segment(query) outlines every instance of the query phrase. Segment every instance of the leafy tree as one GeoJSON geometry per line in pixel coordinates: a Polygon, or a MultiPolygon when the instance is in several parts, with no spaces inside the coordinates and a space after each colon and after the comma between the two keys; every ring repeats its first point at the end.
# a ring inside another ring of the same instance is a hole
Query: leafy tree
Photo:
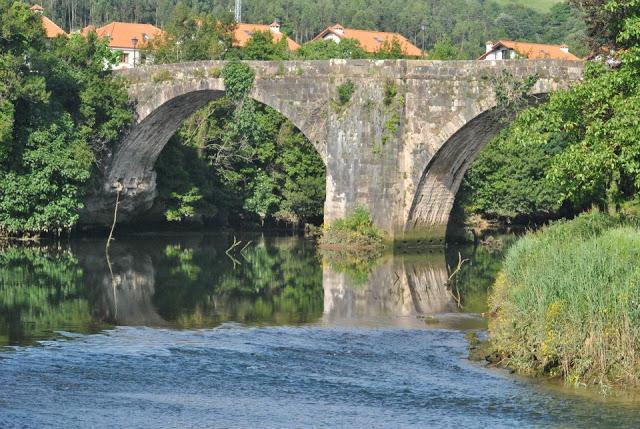
{"type": "Polygon", "coordinates": [[[434,60],[455,60],[460,59],[461,55],[457,47],[455,47],[449,38],[445,37],[445,38],[438,40],[428,54],[428,58],[434,60]]]}
{"type": "Polygon", "coordinates": [[[197,15],[183,3],[178,3],[175,8],[171,20],[165,28],[164,36],[152,40],[147,50],[157,64],[212,59],[222,59],[231,48],[233,37],[233,30],[235,25],[230,14],[223,14],[220,18],[209,14],[197,15]]]}
{"type": "Polygon", "coordinates": [[[342,59],[363,59],[369,56],[362,48],[357,40],[346,38],[339,43],[329,40],[322,40],[314,41],[304,44],[296,53],[296,58],[311,60],[324,60],[337,58],[342,59]]]}
{"type": "Polygon", "coordinates": [[[264,171],[259,171],[253,181],[252,186],[251,193],[245,201],[244,206],[245,209],[258,215],[260,219],[261,224],[264,225],[264,221],[267,216],[275,212],[277,206],[280,200],[275,192],[276,182],[268,175],[264,171]]]}
{"type": "Polygon", "coordinates": [[[393,37],[392,41],[385,40],[379,50],[374,54],[374,58],[381,59],[399,59],[412,58],[405,54],[399,39],[397,37],[393,37]]]}
{"type": "Polygon", "coordinates": [[[598,50],[603,45],[612,47],[616,46],[625,47],[633,46],[637,42],[637,38],[640,34],[630,29],[638,27],[640,11],[640,3],[634,0],[570,0],[570,3],[583,10],[587,26],[587,33],[589,37],[589,43],[592,50],[598,50]],[[636,35],[632,37],[623,36],[629,30],[636,35]]]}
{"type": "Polygon", "coordinates": [[[131,121],[132,115],[128,107],[128,98],[123,82],[110,74],[104,65],[114,63],[116,55],[93,33],[86,38],[79,35],[46,40],[40,18],[32,13],[26,4],[3,0],[0,4],[0,74],[3,78],[0,82],[0,206],[0,230],[12,233],[27,232],[58,231],[71,228],[78,219],[87,185],[96,163],[131,121]]]}
{"type": "Polygon", "coordinates": [[[599,62],[587,64],[584,82],[569,89],[552,94],[548,103],[521,113],[510,127],[481,154],[468,173],[465,184],[467,207],[471,211],[506,217],[529,216],[553,217],[567,210],[576,213],[592,205],[620,208],[623,202],[634,197],[640,187],[640,129],[637,118],[640,113],[640,70],[636,62],[635,48],[631,48],[620,57],[621,65],[613,69],[599,62]]]}
{"type": "Polygon", "coordinates": [[[252,34],[250,39],[244,48],[242,49],[240,54],[241,58],[249,60],[284,60],[289,59],[289,54],[286,36],[283,35],[280,40],[276,42],[271,31],[257,31],[252,34]]]}
{"type": "Polygon", "coordinates": [[[597,202],[612,203],[618,207],[623,200],[633,196],[640,186],[640,149],[637,144],[640,139],[640,127],[637,120],[640,109],[640,74],[634,60],[635,54],[622,57],[623,64],[618,70],[609,70],[601,64],[590,65],[585,82],[568,91],[564,91],[553,96],[549,104],[547,117],[563,132],[569,145],[568,149],[555,158],[549,176],[550,181],[562,189],[562,197],[574,201],[593,200],[597,202]]]}

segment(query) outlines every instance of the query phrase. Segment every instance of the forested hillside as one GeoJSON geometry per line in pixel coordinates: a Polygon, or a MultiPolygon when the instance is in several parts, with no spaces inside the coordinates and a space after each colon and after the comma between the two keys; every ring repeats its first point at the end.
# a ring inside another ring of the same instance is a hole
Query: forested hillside
{"type": "MultiPolygon", "coordinates": [[[[306,42],[328,26],[338,22],[345,26],[364,29],[376,29],[401,33],[412,40],[418,47],[431,50],[437,42],[451,42],[461,58],[475,58],[481,54],[486,40],[504,38],[550,43],[567,43],[577,55],[585,55],[584,38],[584,24],[580,13],[563,2],[558,2],[547,11],[539,6],[541,2],[514,2],[473,0],[243,0],[243,22],[268,23],[275,19],[280,20],[285,31],[298,42],[306,42]]],[[[45,0],[43,4],[49,16],[67,30],[77,30],[89,24],[99,25],[113,20],[150,23],[163,27],[170,22],[178,0],[45,0]]],[[[233,10],[234,0],[187,0],[183,4],[196,12],[221,17],[233,10]]],[[[547,6],[553,2],[546,1],[547,6]]]]}
{"type": "Polygon", "coordinates": [[[512,4],[523,5],[531,8],[537,11],[543,12],[547,12],[554,6],[559,3],[563,3],[563,0],[495,0],[500,4],[507,5],[512,4]]]}

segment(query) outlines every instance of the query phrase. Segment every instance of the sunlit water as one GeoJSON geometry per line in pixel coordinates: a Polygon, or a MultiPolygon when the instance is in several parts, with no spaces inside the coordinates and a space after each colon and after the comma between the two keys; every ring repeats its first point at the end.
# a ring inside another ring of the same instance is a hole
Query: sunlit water
{"type": "Polygon", "coordinates": [[[108,265],[102,241],[80,241],[58,248],[14,248],[0,251],[0,348],[0,427],[90,427],[94,428],[129,427],[265,428],[300,427],[640,427],[640,403],[630,398],[605,398],[522,378],[466,360],[465,331],[484,328],[485,322],[477,313],[484,310],[486,289],[499,265],[501,253],[462,248],[462,258],[469,257],[457,287],[444,286],[458,258],[457,250],[410,256],[385,256],[372,263],[318,257],[311,242],[296,238],[242,237],[252,242],[243,252],[224,253],[233,237],[193,235],[120,239],[112,246],[108,265]]]}

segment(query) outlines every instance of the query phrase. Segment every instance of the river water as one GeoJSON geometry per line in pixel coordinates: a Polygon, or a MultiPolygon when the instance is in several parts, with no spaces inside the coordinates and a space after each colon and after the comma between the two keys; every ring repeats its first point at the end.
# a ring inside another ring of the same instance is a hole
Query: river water
{"type": "Polygon", "coordinates": [[[385,255],[372,262],[318,255],[311,241],[295,237],[238,236],[242,244],[225,254],[233,236],[199,234],[163,235],[119,237],[105,259],[104,242],[86,239],[55,246],[11,247],[0,250],[0,428],[42,428],[46,427],[83,428],[141,427],[248,428],[321,427],[394,428],[459,427],[640,427],[640,400],[627,396],[602,396],[588,390],[563,387],[515,376],[468,360],[464,334],[469,330],[484,330],[487,322],[478,314],[486,309],[486,291],[499,267],[503,251],[493,248],[436,250],[422,255],[385,255]],[[466,261],[455,285],[444,286],[459,255],[466,261]]]}

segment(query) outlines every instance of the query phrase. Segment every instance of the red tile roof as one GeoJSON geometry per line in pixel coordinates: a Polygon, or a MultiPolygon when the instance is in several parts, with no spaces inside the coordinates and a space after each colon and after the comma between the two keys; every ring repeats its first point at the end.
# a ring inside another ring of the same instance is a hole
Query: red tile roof
{"type": "Polygon", "coordinates": [[[42,16],[42,23],[45,30],[46,35],[48,38],[52,38],[56,37],[60,35],[66,35],[67,33],[55,23],[45,16],[42,16]]]}
{"type": "Polygon", "coordinates": [[[86,27],[80,32],[84,35],[88,34],[91,30],[95,30],[98,36],[103,37],[109,37],[109,47],[114,48],[119,48],[134,49],[132,39],[135,37],[138,41],[135,47],[139,49],[145,46],[146,42],[163,34],[162,30],[150,24],[129,23],[119,22],[113,22],[97,29],[91,26],[86,27]]]}
{"type": "Polygon", "coordinates": [[[41,14],[41,18],[42,24],[45,30],[46,37],[51,38],[56,37],[60,35],[66,35],[67,33],[50,19],[42,14],[44,12],[44,8],[41,6],[36,4],[32,6],[31,5],[30,10],[35,13],[41,14]]]}
{"type": "Polygon", "coordinates": [[[487,55],[495,50],[496,48],[503,47],[514,50],[520,55],[530,59],[551,59],[574,60],[579,60],[581,59],[572,54],[561,49],[566,47],[566,45],[555,45],[524,42],[501,40],[494,44],[492,50],[482,55],[479,59],[485,59],[487,55]]]}
{"type": "MultiPolygon", "coordinates": [[[[244,47],[251,38],[253,33],[258,31],[265,32],[271,32],[273,39],[276,43],[280,41],[284,34],[277,32],[271,31],[270,27],[279,25],[276,21],[272,25],[240,23],[236,25],[233,37],[233,45],[239,47],[244,47]]],[[[287,46],[290,51],[294,51],[300,48],[300,45],[293,40],[287,37],[287,46]]]]}
{"type": "Polygon", "coordinates": [[[379,51],[385,44],[391,44],[395,38],[398,41],[404,54],[410,56],[422,56],[423,52],[402,35],[398,33],[362,30],[345,28],[338,24],[327,28],[317,35],[313,40],[319,40],[330,34],[333,34],[340,38],[346,38],[358,40],[362,48],[367,52],[374,53],[379,51]]]}

